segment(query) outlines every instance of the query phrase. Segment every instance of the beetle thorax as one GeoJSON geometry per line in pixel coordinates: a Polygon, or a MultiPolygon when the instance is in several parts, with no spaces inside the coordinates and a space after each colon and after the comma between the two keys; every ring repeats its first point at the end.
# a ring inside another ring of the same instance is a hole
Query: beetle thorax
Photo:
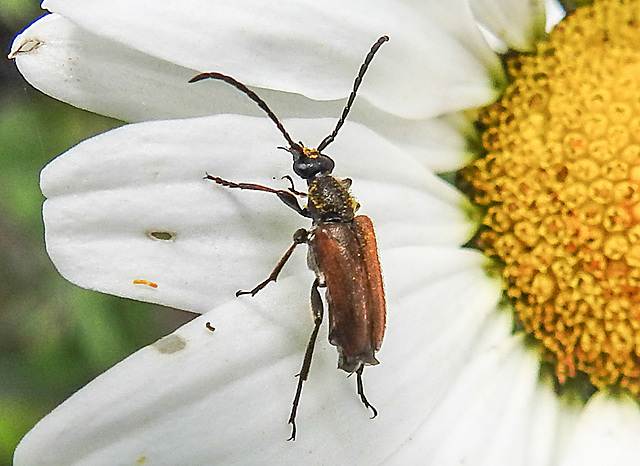
{"type": "Polygon", "coordinates": [[[345,222],[352,221],[359,206],[350,194],[349,189],[351,183],[350,179],[339,180],[328,174],[318,176],[309,181],[308,194],[308,209],[311,214],[313,219],[328,222],[334,221],[345,222]]]}

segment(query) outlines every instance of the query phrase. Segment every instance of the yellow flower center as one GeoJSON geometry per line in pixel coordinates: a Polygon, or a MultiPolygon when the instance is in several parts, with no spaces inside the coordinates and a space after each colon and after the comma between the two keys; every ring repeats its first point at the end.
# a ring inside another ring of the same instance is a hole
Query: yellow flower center
{"type": "Polygon", "coordinates": [[[551,32],[548,40],[538,44],[536,53],[510,57],[506,61],[511,82],[500,101],[483,109],[478,123],[487,155],[460,171],[472,200],[487,212],[473,244],[500,262],[505,294],[513,301],[517,325],[539,341],[545,361],[552,363],[559,383],[585,374],[597,389],[609,385],[625,386],[637,396],[640,392],[640,1],[601,0],[570,15],[551,32]]]}

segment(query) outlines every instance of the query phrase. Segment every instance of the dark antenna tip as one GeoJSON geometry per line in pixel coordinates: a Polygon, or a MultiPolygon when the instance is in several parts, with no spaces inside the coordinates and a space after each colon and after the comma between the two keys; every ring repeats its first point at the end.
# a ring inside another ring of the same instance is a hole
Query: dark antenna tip
{"type": "Polygon", "coordinates": [[[208,74],[210,73],[203,73],[195,76],[188,81],[189,83],[193,83],[207,78],[209,77],[208,74]]]}
{"type": "Polygon", "coordinates": [[[383,44],[389,40],[389,36],[383,35],[374,43],[361,66],[355,81],[351,92],[347,102],[339,119],[334,130],[327,137],[326,136],[316,149],[320,152],[332,142],[333,142],[338,132],[343,125],[354,101],[356,97],[357,91],[361,84],[364,76],[370,64],[378,50],[383,44]]]}

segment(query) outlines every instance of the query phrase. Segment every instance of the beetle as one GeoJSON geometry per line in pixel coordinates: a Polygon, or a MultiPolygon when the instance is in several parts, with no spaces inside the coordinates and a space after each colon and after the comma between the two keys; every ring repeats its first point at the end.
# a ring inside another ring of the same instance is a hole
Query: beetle
{"type": "Polygon", "coordinates": [[[290,176],[285,175],[291,186],[284,190],[251,183],[235,183],[207,173],[205,178],[225,187],[273,193],[286,205],[302,216],[312,220],[311,230],[299,229],[293,234],[293,243],[278,262],[268,278],[249,291],[237,291],[236,296],[247,294],[254,296],[268,284],[274,282],[297,246],[301,244],[308,244],[308,265],[316,276],[311,288],[311,303],[314,325],[305,353],[288,423],[292,425],[291,440],[295,440],[296,434],[295,422],[303,385],[308,378],[314,349],[324,312],[323,304],[319,288],[326,288],[325,295],[329,312],[329,341],[338,351],[338,368],[357,376],[357,392],[363,404],[373,412],[372,418],[377,416],[377,410],[369,402],[364,393],[362,375],[365,366],[380,364],[375,355],[381,346],[386,326],[386,307],[383,282],[373,224],[369,217],[355,214],[360,206],[350,194],[351,178],[339,179],[331,175],[335,165],[334,161],[322,152],[335,138],[346,119],[363,78],[378,49],[390,39],[384,35],[374,43],[361,66],[344,109],[333,131],[315,148],[308,148],[301,142],[294,141],[269,106],[254,92],[233,77],[216,72],[203,73],[191,78],[190,83],[212,78],[233,86],[254,101],[274,123],[287,142],[288,147],[278,147],[292,154],[294,172],[307,182],[308,193],[297,191],[290,176]],[[307,198],[307,206],[301,207],[296,196],[307,198]]]}

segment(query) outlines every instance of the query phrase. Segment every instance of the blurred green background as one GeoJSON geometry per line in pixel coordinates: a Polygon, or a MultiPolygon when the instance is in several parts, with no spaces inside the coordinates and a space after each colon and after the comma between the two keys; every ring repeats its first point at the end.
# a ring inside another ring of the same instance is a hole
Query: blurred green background
{"type": "MultiPolygon", "coordinates": [[[[38,186],[40,170],[53,158],[81,140],[121,124],[117,121],[79,110],[45,96],[29,86],[20,75],[12,61],[0,57],[0,465],[9,465],[16,445],[32,426],[61,402],[96,376],[141,347],[172,331],[196,315],[113,297],[81,289],[64,280],[57,272],[45,252],[41,214],[42,195],[38,186]]],[[[4,57],[8,55],[12,38],[43,13],[36,0],[0,0],[0,40],[4,57]]]]}

